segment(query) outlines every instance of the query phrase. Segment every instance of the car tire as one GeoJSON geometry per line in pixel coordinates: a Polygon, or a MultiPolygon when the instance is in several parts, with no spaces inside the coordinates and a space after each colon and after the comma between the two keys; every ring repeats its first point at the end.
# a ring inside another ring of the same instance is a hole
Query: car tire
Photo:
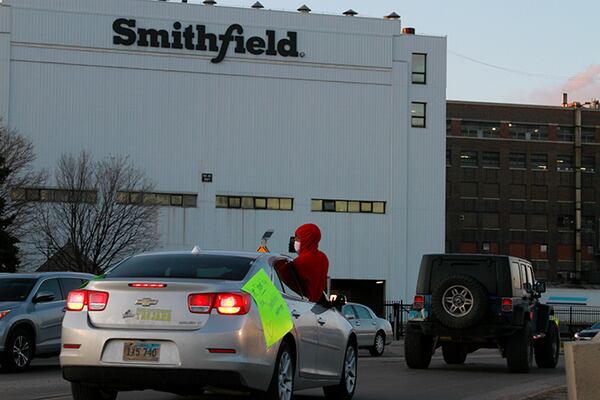
{"type": "Polygon", "coordinates": [[[446,364],[453,365],[459,365],[464,364],[467,357],[467,352],[463,346],[453,343],[447,343],[442,345],[442,351],[444,360],[446,364]]]}
{"type": "Polygon", "coordinates": [[[523,328],[508,338],[505,349],[507,360],[507,364],[510,371],[516,373],[528,373],[531,369],[533,365],[533,356],[534,350],[531,323],[527,320],[523,327],[523,328]]]}
{"type": "Polygon", "coordinates": [[[537,340],[534,346],[535,359],[536,363],[539,368],[555,368],[558,364],[560,349],[560,337],[557,325],[552,321],[550,321],[548,330],[546,337],[537,340]]]}
{"type": "Polygon", "coordinates": [[[373,346],[369,349],[370,354],[375,357],[379,357],[383,355],[385,348],[385,336],[384,332],[378,331],[375,337],[373,346]]]}
{"type": "Polygon", "coordinates": [[[12,372],[21,372],[28,369],[33,358],[35,346],[33,336],[25,329],[18,328],[10,334],[6,343],[6,349],[0,361],[4,370],[12,372]]]}
{"type": "Polygon", "coordinates": [[[478,281],[472,277],[465,275],[451,275],[441,281],[434,289],[432,293],[432,311],[435,318],[446,327],[457,329],[461,329],[468,328],[475,325],[484,317],[488,302],[488,296],[485,287],[478,281]]]}
{"type": "Polygon", "coordinates": [[[294,357],[290,345],[286,342],[282,340],[277,356],[274,370],[270,385],[267,391],[254,396],[255,398],[263,400],[289,400],[293,399],[294,381],[295,376],[294,357]]]}
{"type": "Polygon", "coordinates": [[[408,367],[412,369],[427,369],[430,365],[433,353],[433,338],[424,334],[417,330],[408,326],[404,342],[405,360],[408,367]]]}
{"type": "Polygon", "coordinates": [[[324,396],[326,400],[351,400],[355,392],[357,383],[358,361],[358,353],[357,348],[354,344],[349,343],[346,348],[346,349],[340,383],[335,386],[323,387],[324,396]]]}
{"type": "Polygon", "coordinates": [[[96,386],[88,385],[84,383],[76,382],[72,382],[71,387],[72,395],[74,400],[116,400],[118,393],[117,391],[110,391],[102,390],[96,386]]]}

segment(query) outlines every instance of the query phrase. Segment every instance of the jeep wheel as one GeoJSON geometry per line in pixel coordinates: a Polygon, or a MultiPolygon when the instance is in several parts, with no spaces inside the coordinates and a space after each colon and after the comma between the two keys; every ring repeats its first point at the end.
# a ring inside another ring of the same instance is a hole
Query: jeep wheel
{"type": "Polygon", "coordinates": [[[433,352],[433,338],[425,335],[419,331],[413,328],[407,327],[406,337],[404,343],[405,357],[405,361],[408,367],[414,369],[427,369],[430,364],[433,352]]]}
{"type": "Polygon", "coordinates": [[[534,346],[536,363],[539,368],[555,368],[558,364],[560,348],[560,338],[557,325],[552,321],[550,321],[549,328],[545,338],[537,340],[534,346]]]}
{"type": "Polygon", "coordinates": [[[509,338],[506,344],[505,348],[507,360],[507,365],[511,372],[522,373],[528,373],[532,367],[533,363],[533,352],[534,354],[531,323],[527,321],[523,328],[509,338]]]}
{"type": "Polygon", "coordinates": [[[475,279],[466,275],[451,275],[441,281],[433,291],[432,296],[432,307],[433,315],[444,325],[450,328],[461,329],[471,327],[480,321],[483,317],[486,311],[487,305],[487,292],[483,285],[475,279]]]}
{"type": "Polygon", "coordinates": [[[457,365],[464,364],[467,356],[467,352],[465,351],[464,347],[454,343],[447,343],[442,345],[442,351],[444,360],[446,364],[453,365],[457,365]]]}

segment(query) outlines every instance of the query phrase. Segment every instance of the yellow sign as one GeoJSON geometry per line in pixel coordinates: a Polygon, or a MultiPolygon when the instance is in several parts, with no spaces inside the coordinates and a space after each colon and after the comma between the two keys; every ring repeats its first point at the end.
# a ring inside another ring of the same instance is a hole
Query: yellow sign
{"type": "Polygon", "coordinates": [[[264,253],[269,253],[268,247],[267,249],[266,246],[260,246],[257,250],[257,252],[264,253]]]}
{"type": "Polygon", "coordinates": [[[293,327],[293,322],[288,307],[279,291],[273,284],[265,271],[262,269],[257,273],[242,287],[242,290],[250,294],[256,303],[261,317],[265,339],[267,349],[285,336],[293,327]]]}
{"type": "Polygon", "coordinates": [[[172,314],[171,310],[149,309],[137,308],[136,313],[136,319],[142,321],[160,321],[171,322],[172,314]]]}

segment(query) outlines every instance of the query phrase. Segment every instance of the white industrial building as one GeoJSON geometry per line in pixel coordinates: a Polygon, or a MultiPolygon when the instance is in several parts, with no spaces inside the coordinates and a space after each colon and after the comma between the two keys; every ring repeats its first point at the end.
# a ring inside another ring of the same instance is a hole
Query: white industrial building
{"type": "Polygon", "coordinates": [[[276,230],[269,244],[271,251],[286,252],[288,241],[298,224],[316,222],[324,232],[321,247],[329,256],[332,287],[351,292],[357,299],[375,293],[382,300],[406,300],[413,297],[421,254],[443,251],[445,230],[446,38],[402,33],[400,20],[324,15],[143,0],[0,0],[0,116],[6,124],[34,141],[38,167],[52,170],[61,154],[90,150],[96,158],[124,153],[157,184],[157,201],[161,203],[161,247],[166,248],[244,249],[255,250],[265,229],[276,230]]]}

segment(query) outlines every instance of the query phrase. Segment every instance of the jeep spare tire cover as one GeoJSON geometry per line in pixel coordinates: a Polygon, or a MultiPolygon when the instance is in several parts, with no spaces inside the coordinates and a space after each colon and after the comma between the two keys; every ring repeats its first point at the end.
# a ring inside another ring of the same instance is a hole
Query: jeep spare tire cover
{"type": "Polygon", "coordinates": [[[458,329],[471,327],[479,322],[483,317],[486,311],[488,300],[487,292],[484,286],[478,281],[471,276],[463,275],[450,275],[440,281],[433,291],[432,296],[432,307],[433,315],[439,322],[448,327],[458,329]]]}

